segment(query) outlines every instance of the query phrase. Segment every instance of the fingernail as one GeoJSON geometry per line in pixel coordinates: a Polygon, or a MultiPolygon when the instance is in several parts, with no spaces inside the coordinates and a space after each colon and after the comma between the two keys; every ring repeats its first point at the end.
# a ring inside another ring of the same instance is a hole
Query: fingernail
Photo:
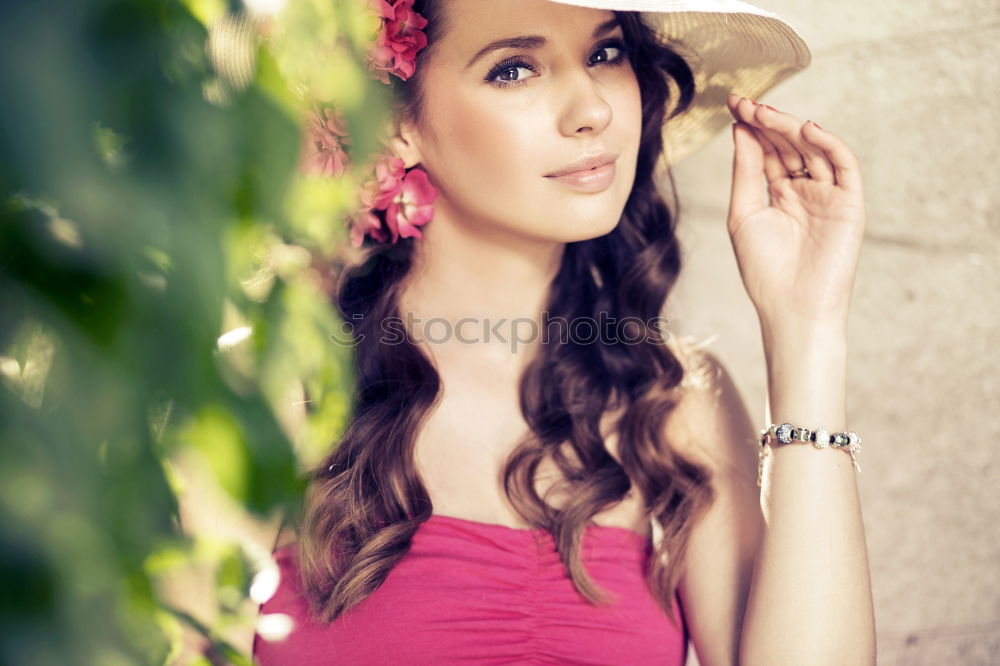
{"type": "Polygon", "coordinates": [[[773,111],[778,111],[775,108],[765,104],[764,106],[769,109],[773,111]]]}
{"type": "Polygon", "coordinates": [[[822,130],[824,129],[819,124],[814,121],[810,120],[809,122],[818,128],[822,130]]]}

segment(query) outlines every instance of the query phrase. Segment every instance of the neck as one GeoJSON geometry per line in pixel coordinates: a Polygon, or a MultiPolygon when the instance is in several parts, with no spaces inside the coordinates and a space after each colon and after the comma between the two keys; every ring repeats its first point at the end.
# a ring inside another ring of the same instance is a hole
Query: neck
{"type": "Polygon", "coordinates": [[[488,363],[492,367],[515,368],[519,372],[529,361],[538,344],[538,327],[551,283],[559,268],[565,246],[562,242],[542,241],[506,233],[484,234],[482,230],[451,223],[439,212],[432,223],[421,229],[425,237],[417,241],[415,263],[400,298],[400,313],[407,328],[438,362],[447,359],[464,362],[488,363]],[[534,328],[526,320],[535,322],[534,328]]]}

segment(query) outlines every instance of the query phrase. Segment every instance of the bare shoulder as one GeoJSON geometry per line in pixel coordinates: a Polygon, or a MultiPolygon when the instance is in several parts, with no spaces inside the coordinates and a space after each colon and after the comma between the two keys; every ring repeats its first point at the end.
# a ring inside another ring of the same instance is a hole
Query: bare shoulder
{"type": "Polygon", "coordinates": [[[764,526],[756,477],[757,454],[755,429],[744,402],[729,372],[721,360],[709,351],[689,350],[682,361],[692,372],[682,389],[681,395],[665,426],[667,439],[676,451],[710,468],[715,496],[712,506],[691,529],[679,590],[694,649],[702,666],[737,665],[740,637],[753,568],[764,526]]]}
{"type": "Polygon", "coordinates": [[[666,419],[666,438],[676,450],[707,466],[714,472],[726,471],[743,475],[755,472],[756,458],[756,438],[755,429],[743,399],[728,369],[717,355],[690,341],[673,341],[669,344],[685,370],[685,377],[677,392],[677,404],[666,419]]]}

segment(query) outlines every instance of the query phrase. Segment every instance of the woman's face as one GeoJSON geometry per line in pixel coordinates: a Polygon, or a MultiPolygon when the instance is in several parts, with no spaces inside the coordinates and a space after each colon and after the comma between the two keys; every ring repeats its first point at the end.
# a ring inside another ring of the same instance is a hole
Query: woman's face
{"type": "Polygon", "coordinates": [[[444,218],[475,233],[540,241],[568,242],[596,237],[610,232],[618,222],[633,185],[641,128],[641,103],[638,83],[623,45],[624,35],[611,11],[563,5],[545,0],[445,0],[442,8],[445,26],[432,57],[417,64],[424,69],[425,112],[419,127],[409,128],[412,163],[421,163],[440,193],[435,204],[435,219],[444,218]],[[583,191],[546,175],[562,170],[579,158],[605,152],[616,156],[613,179],[603,191],[583,191]],[[495,40],[529,37],[535,43],[481,51],[495,40]]]}

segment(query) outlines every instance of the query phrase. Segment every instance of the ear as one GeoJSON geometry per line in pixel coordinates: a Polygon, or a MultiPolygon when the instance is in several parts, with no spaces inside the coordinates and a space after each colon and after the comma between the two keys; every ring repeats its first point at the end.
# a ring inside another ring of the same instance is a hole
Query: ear
{"type": "Polygon", "coordinates": [[[403,160],[405,168],[410,168],[424,160],[419,147],[419,137],[416,131],[407,123],[394,122],[386,143],[392,153],[403,160]]]}

